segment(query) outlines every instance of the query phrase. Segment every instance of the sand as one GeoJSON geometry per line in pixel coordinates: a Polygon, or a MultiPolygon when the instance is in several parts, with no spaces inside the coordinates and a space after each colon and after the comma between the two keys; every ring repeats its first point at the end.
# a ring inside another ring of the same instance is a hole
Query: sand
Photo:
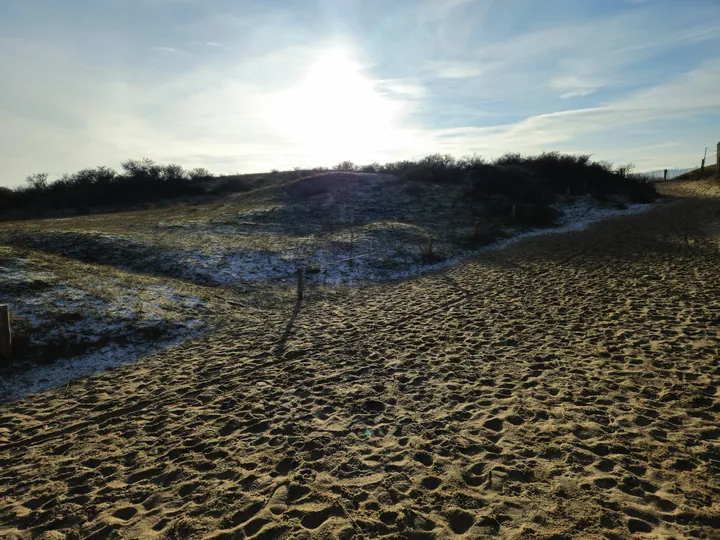
{"type": "Polygon", "coordinates": [[[487,253],[451,269],[405,282],[350,289],[308,298],[294,318],[291,310],[268,310],[265,317],[237,318],[224,330],[164,351],[147,360],[0,408],[0,536],[63,538],[368,538],[445,538],[454,537],[550,538],[719,537],[720,528],[720,187],[709,182],[663,187],[681,199],[646,213],[597,224],[584,231],[529,239],[500,251],[487,253]]]}

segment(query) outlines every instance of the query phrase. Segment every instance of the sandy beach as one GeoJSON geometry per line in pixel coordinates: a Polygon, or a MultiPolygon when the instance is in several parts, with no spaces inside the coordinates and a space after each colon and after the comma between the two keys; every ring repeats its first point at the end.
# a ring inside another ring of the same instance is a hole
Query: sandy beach
{"type": "Polygon", "coordinates": [[[666,185],[662,189],[678,198],[646,213],[603,221],[583,231],[529,238],[502,250],[485,253],[449,269],[406,281],[340,289],[329,295],[307,298],[294,316],[292,306],[237,314],[223,330],[168,349],[141,362],[0,407],[0,538],[449,538],[460,534],[468,538],[717,538],[720,534],[720,191],[717,181],[666,185]]]}

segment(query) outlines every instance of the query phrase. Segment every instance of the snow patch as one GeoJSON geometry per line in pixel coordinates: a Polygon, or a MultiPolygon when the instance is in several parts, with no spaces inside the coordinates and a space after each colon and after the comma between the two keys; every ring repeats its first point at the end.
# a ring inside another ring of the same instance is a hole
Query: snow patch
{"type": "Polygon", "coordinates": [[[199,298],[181,295],[168,285],[135,285],[121,280],[90,277],[77,283],[60,283],[59,277],[51,272],[37,269],[39,265],[30,260],[6,257],[0,260],[0,302],[10,304],[18,364],[0,372],[0,401],[19,398],[29,393],[45,390],[63,384],[75,378],[91,375],[109,367],[131,362],[142,356],[206,331],[207,323],[201,319],[206,304],[199,298]]]}

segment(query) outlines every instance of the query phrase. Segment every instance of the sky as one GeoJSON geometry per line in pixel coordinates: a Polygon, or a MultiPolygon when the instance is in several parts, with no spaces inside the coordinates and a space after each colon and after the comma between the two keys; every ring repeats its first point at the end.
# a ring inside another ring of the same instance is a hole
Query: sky
{"type": "Polygon", "coordinates": [[[159,162],[206,168],[216,173],[257,172],[298,167],[331,166],[345,159],[361,164],[419,158],[432,153],[497,157],[507,152],[534,153],[553,150],[593,155],[593,159],[635,164],[638,170],[698,166],[706,147],[713,160],[720,133],[720,0],[146,0],[1,0],[0,5],[0,186],[18,186],[30,173],[47,172],[51,177],[103,164],[117,169],[125,159],[147,157],[159,162]]]}

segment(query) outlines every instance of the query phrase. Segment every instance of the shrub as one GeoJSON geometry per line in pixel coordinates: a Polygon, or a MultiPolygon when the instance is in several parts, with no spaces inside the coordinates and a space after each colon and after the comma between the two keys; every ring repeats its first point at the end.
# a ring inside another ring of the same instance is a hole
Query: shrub
{"type": "Polygon", "coordinates": [[[36,173],[30,175],[26,177],[26,181],[30,187],[37,190],[41,190],[46,188],[48,184],[48,173],[36,173]]]}
{"type": "Polygon", "coordinates": [[[381,172],[382,168],[382,167],[378,162],[374,162],[368,165],[362,166],[359,169],[360,172],[367,173],[377,173],[381,172]]]}
{"type": "Polygon", "coordinates": [[[519,153],[507,153],[502,156],[494,161],[494,165],[500,166],[513,165],[521,165],[525,162],[519,153]]]}
{"type": "Polygon", "coordinates": [[[346,160],[334,166],[332,170],[339,171],[353,172],[358,170],[358,168],[352,161],[346,160]]]}
{"type": "Polygon", "coordinates": [[[538,186],[531,172],[526,168],[516,165],[484,165],[476,167],[473,173],[470,196],[477,200],[482,200],[491,195],[500,195],[510,200],[517,201],[537,193],[538,186]]]}
{"type": "Polygon", "coordinates": [[[417,165],[411,168],[406,171],[402,174],[400,178],[405,181],[415,183],[420,182],[424,182],[428,183],[433,182],[434,178],[435,178],[432,170],[426,167],[417,165]]]}
{"type": "Polygon", "coordinates": [[[400,177],[411,168],[417,166],[416,162],[406,160],[402,161],[393,162],[382,165],[378,172],[394,175],[400,177]]]}
{"type": "Polygon", "coordinates": [[[550,227],[556,225],[561,213],[547,205],[543,204],[534,204],[532,205],[520,205],[517,209],[517,215],[515,221],[518,225],[533,228],[541,228],[550,227]]]}
{"type": "Polygon", "coordinates": [[[195,168],[188,172],[188,177],[191,181],[195,182],[199,182],[212,179],[213,175],[205,168],[195,168]]]}
{"type": "Polygon", "coordinates": [[[220,192],[232,193],[235,192],[245,192],[249,191],[253,189],[249,183],[245,182],[238,178],[229,178],[214,190],[220,192]]]}
{"type": "Polygon", "coordinates": [[[418,162],[418,166],[426,168],[431,172],[433,177],[432,181],[439,183],[458,182],[462,177],[462,170],[453,156],[445,154],[434,154],[426,157],[418,162]]]}
{"type": "Polygon", "coordinates": [[[636,176],[628,179],[625,185],[625,191],[631,202],[635,203],[646,204],[652,202],[657,199],[658,195],[656,190],[653,184],[649,182],[647,178],[640,176],[636,176]]]}
{"type": "MultiPolygon", "coordinates": [[[[523,156],[517,153],[506,154],[489,164],[478,155],[465,156],[458,160],[447,154],[431,154],[418,161],[405,160],[382,164],[374,163],[361,167],[345,160],[334,167],[335,171],[360,171],[393,175],[406,184],[404,188],[408,193],[421,193],[418,183],[460,183],[469,185],[466,197],[470,200],[482,203],[491,215],[506,216],[513,204],[533,207],[531,222],[541,223],[550,220],[546,210],[540,211],[557,194],[565,194],[569,188],[572,194],[590,193],[599,200],[606,199],[608,194],[624,194],[634,202],[649,202],[658,197],[654,186],[643,177],[632,173],[634,167],[630,164],[616,168],[606,162],[592,162],[589,155],[569,155],[556,152],[547,152],[534,156],[523,156]]],[[[87,211],[96,206],[150,203],[165,199],[203,194],[202,180],[213,178],[207,169],[197,168],[187,172],[177,164],[160,165],[149,159],[123,161],[121,174],[104,166],[82,170],[50,183],[45,173],[28,176],[26,187],[10,190],[0,190],[0,209],[3,219],[29,218],[47,215],[48,210],[75,209],[87,211]]],[[[322,167],[264,174],[238,176],[228,180],[216,191],[236,192],[298,179],[319,175],[329,170],[322,167]]],[[[322,179],[298,188],[305,197],[328,190],[322,179]]]]}
{"type": "Polygon", "coordinates": [[[483,167],[486,163],[484,159],[480,156],[476,155],[470,156],[464,156],[457,162],[457,166],[465,173],[474,171],[483,167]]]}

